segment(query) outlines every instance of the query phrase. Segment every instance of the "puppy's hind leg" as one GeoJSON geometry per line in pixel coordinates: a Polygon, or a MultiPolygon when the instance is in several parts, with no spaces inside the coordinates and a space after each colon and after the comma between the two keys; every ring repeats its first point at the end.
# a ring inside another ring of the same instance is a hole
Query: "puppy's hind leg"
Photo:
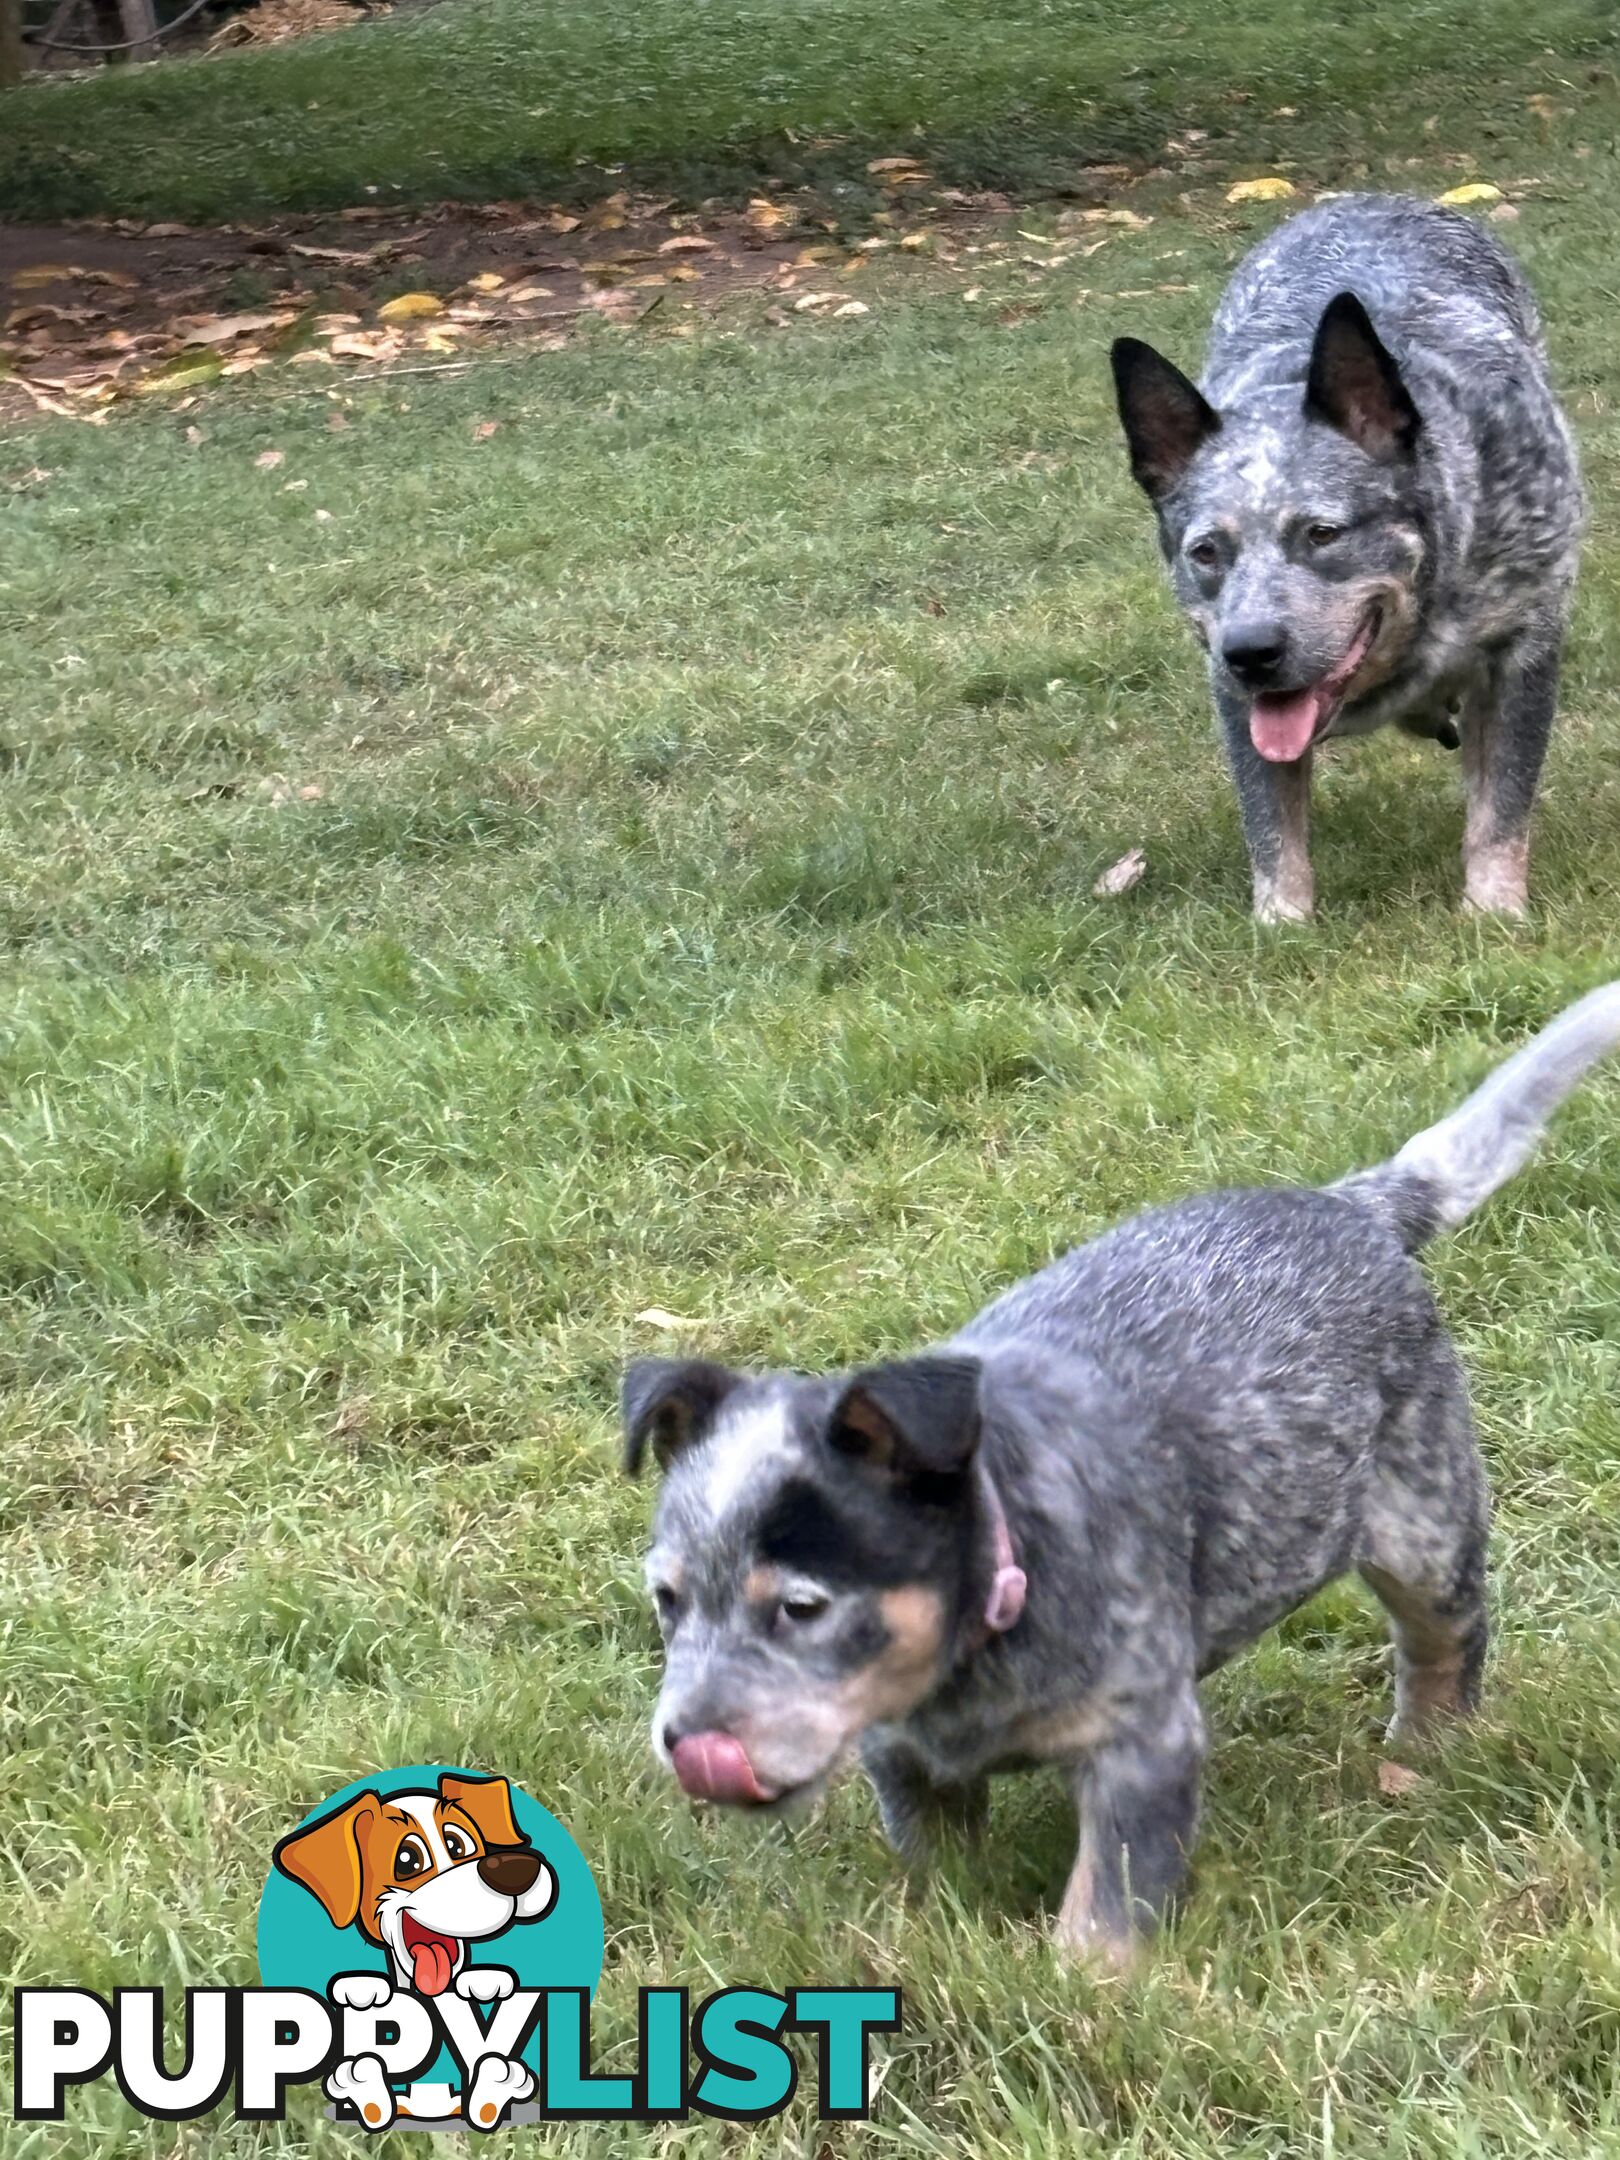
{"type": "Polygon", "coordinates": [[[1562,632],[1527,632],[1488,662],[1467,702],[1461,731],[1467,801],[1464,849],[1466,906],[1475,911],[1522,918],[1527,909],[1530,817],[1556,709],[1562,632]]]}
{"type": "Polygon", "coordinates": [[[1485,1586],[1488,1497],[1460,1370],[1448,1347],[1427,1386],[1414,1392],[1386,1421],[1358,1566],[1388,1614],[1395,1648],[1395,1715],[1387,1733],[1390,1742],[1419,1743],[1439,1724],[1477,1710],[1488,1639],[1485,1586]]]}
{"type": "Polygon", "coordinates": [[[1245,842],[1251,863],[1254,916],[1263,923],[1309,920],[1314,908],[1314,884],[1308,841],[1312,757],[1309,751],[1293,765],[1272,764],[1258,754],[1249,735],[1249,706],[1223,692],[1217,699],[1219,719],[1239,803],[1245,842]]]}

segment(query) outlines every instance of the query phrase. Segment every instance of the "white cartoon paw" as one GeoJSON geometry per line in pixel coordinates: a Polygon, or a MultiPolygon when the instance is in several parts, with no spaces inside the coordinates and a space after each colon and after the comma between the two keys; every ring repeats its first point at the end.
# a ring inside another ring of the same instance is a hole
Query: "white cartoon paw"
{"type": "Polygon", "coordinates": [[[535,2077],[524,2064],[493,2054],[481,2060],[465,2096],[463,2111],[465,2122],[476,2131],[488,2132],[497,2128],[511,2104],[527,2098],[535,2089],[535,2077]]]}
{"type": "Polygon", "coordinates": [[[359,1972],[336,1976],[332,1981],[329,1990],[330,1998],[339,2008],[361,2010],[378,2009],[388,2002],[393,1993],[392,1983],[388,1975],[369,1972],[359,1972]]]}
{"type": "Polygon", "coordinates": [[[388,2086],[380,2058],[372,2053],[335,2064],[324,2080],[324,2092],[334,2103],[352,2103],[360,2120],[369,2131],[379,2131],[391,2125],[395,2111],[394,2097],[388,2086]]]}
{"type": "Polygon", "coordinates": [[[495,1966],[468,1965],[462,1970],[453,1983],[455,1993],[467,2001],[491,2003],[504,2001],[514,1993],[516,1982],[511,1970],[495,1966]]]}

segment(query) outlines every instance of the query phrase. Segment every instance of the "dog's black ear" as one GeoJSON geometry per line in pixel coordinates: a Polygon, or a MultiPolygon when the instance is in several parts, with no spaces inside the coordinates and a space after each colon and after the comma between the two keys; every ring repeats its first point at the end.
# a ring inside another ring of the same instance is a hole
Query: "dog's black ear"
{"type": "Polygon", "coordinates": [[[926,1355],[864,1370],[853,1377],[833,1409],[828,1429],[829,1443],[842,1453],[896,1477],[953,1477],[965,1471],[979,1442],[981,1427],[979,1396],[980,1365],[975,1358],[947,1355],[926,1355]]]}
{"type": "Polygon", "coordinates": [[[1373,458],[1385,462],[1410,455],[1421,428],[1421,419],[1401,376],[1397,362],[1380,339],[1364,304],[1347,290],[1330,301],[1318,324],[1304,398],[1306,414],[1337,429],[1373,458]]]}
{"type": "Polygon", "coordinates": [[[1152,347],[1134,338],[1119,338],[1112,345],[1111,358],[1119,414],[1129,447],[1133,476],[1148,495],[1156,500],[1180,478],[1201,446],[1221,425],[1220,418],[1193,382],[1152,347]]]}
{"type": "Polygon", "coordinates": [[[630,1476],[638,1475],[649,1444],[661,1469],[666,1469],[675,1454],[706,1429],[728,1394],[738,1384],[739,1376],[725,1367],[708,1361],[650,1358],[633,1361],[626,1370],[621,1385],[621,1407],[625,1442],[624,1467],[630,1476]]]}

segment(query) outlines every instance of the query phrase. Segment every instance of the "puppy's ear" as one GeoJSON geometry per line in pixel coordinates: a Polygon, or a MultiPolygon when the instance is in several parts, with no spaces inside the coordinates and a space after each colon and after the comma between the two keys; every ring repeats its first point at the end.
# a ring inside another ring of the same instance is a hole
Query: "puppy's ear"
{"type": "Polygon", "coordinates": [[[974,1358],[946,1355],[927,1355],[857,1372],[833,1409],[827,1436],[834,1449],[897,1478],[957,1476],[967,1468],[980,1439],[979,1364],[974,1358]]]}
{"type": "Polygon", "coordinates": [[[1403,381],[1396,361],[1380,339],[1365,307],[1353,292],[1344,291],[1330,301],[1317,327],[1304,400],[1306,414],[1337,429],[1375,460],[1386,462],[1411,455],[1421,428],[1421,419],[1403,381]]]}
{"type": "Polygon", "coordinates": [[[381,1814],[380,1796],[369,1791],[356,1797],[339,1810],[283,1838],[272,1851],[274,1864],[318,1899],[335,1927],[348,1928],[359,1915],[363,1884],[360,1837],[381,1814]]]}
{"type": "Polygon", "coordinates": [[[1133,338],[1120,338],[1112,345],[1111,358],[1119,414],[1129,448],[1133,476],[1151,499],[1156,500],[1178,481],[1203,443],[1221,427],[1220,418],[1193,382],[1152,347],[1133,338]]]}
{"type": "Polygon", "coordinates": [[[625,1372],[620,1390],[625,1441],[624,1466],[630,1476],[638,1475],[649,1444],[661,1469],[666,1469],[676,1453],[704,1431],[741,1377],[723,1366],[703,1360],[671,1360],[651,1358],[634,1361],[625,1372]]]}
{"type": "Polygon", "coordinates": [[[527,1839],[516,1822],[512,1807],[509,1782],[502,1776],[475,1777],[446,1773],[439,1779],[439,1794],[442,1801],[455,1806],[471,1820],[486,1846],[512,1847],[527,1844],[527,1839]]]}

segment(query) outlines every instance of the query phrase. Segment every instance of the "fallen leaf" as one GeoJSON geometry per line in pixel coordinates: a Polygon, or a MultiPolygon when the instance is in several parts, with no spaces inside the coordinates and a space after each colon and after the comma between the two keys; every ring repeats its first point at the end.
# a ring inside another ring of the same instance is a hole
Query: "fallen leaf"
{"type": "Polygon", "coordinates": [[[1419,1788],[1424,1781],[1421,1775],[1406,1766],[1390,1760],[1381,1760],[1378,1766],[1377,1779],[1380,1792],[1389,1798],[1404,1798],[1419,1788]]]}
{"type": "Polygon", "coordinates": [[[793,222],[793,211],[764,197],[757,197],[750,200],[747,211],[747,221],[756,231],[768,233],[780,230],[793,222]]]}
{"type": "Polygon", "coordinates": [[[1140,230],[1151,224],[1152,218],[1127,209],[1114,209],[1092,208],[1080,212],[1081,221],[1087,223],[1105,223],[1127,229],[1140,230]]]}
{"type": "Polygon", "coordinates": [[[314,513],[315,521],[324,523],[333,521],[333,513],[323,508],[318,508],[314,513]]]}
{"type": "Polygon", "coordinates": [[[661,255],[712,251],[715,245],[712,239],[696,234],[677,234],[661,243],[656,251],[661,255]]]}
{"type": "Polygon", "coordinates": [[[1492,222],[1505,223],[1517,221],[1521,213],[1514,204],[1504,201],[1491,207],[1487,215],[1492,222]]]}
{"type": "Polygon", "coordinates": [[[1528,108],[1544,121],[1551,122],[1558,114],[1559,108],[1551,97],[1544,93],[1537,93],[1527,98],[1526,103],[1528,108]]]}
{"type": "Polygon", "coordinates": [[[500,274],[489,270],[478,274],[465,281],[468,289],[483,293],[493,293],[503,289],[507,280],[500,274]]]}
{"type": "Polygon", "coordinates": [[[662,1308],[654,1306],[638,1312],[635,1316],[636,1322],[668,1332],[677,1331],[699,1325],[698,1321],[678,1316],[662,1308]]]}
{"type": "Polygon", "coordinates": [[[445,303],[435,295],[427,292],[415,291],[399,295],[385,303],[377,310],[378,318],[390,324],[434,317],[445,313],[445,303]]]}
{"type": "Polygon", "coordinates": [[[290,243],[289,252],[305,259],[351,265],[369,265],[389,250],[391,243],[381,242],[371,248],[358,250],[310,244],[290,243]]]}
{"type": "Polygon", "coordinates": [[[473,440],[478,441],[487,440],[497,432],[499,423],[491,420],[486,420],[476,424],[473,430],[473,440]]]}
{"type": "Polygon", "coordinates": [[[175,237],[188,234],[192,229],[183,224],[175,222],[159,222],[144,227],[144,237],[149,239],[175,237]]]}
{"type": "Polygon", "coordinates": [[[283,463],[285,454],[278,449],[266,449],[257,455],[254,460],[255,467],[262,470],[275,469],[283,463]]]}
{"type": "Polygon", "coordinates": [[[194,446],[201,445],[206,439],[205,430],[191,423],[185,430],[185,439],[189,445],[194,446]]]}
{"type": "Polygon", "coordinates": [[[1292,198],[1298,193],[1292,182],[1281,176],[1271,175],[1236,183],[1227,191],[1227,203],[1280,200],[1292,198]]]}
{"type": "Polygon", "coordinates": [[[218,345],[232,342],[237,338],[266,330],[284,327],[296,319],[292,313],[284,311],[271,313],[242,313],[197,319],[182,335],[180,342],[185,347],[218,345]]]}
{"type": "Polygon", "coordinates": [[[26,290],[45,285],[70,280],[79,274],[73,266],[48,263],[22,268],[12,274],[10,282],[18,290],[26,290]]]}
{"type": "Polygon", "coordinates": [[[1438,203],[1445,206],[1460,206],[1484,203],[1495,203],[1502,200],[1502,190],[1489,182],[1473,182],[1461,184],[1437,196],[1438,203]]]}
{"type": "Polygon", "coordinates": [[[841,319],[867,315],[870,311],[867,304],[856,300],[850,300],[833,310],[833,319],[841,319]]]}
{"type": "Polygon", "coordinates": [[[400,339],[387,333],[344,332],[332,337],[329,349],[331,356],[376,360],[392,357],[401,350],[400,339]]]}
{"type": "Polygon", "coordinates": [[[1143,848],[1135,846],[1099,875],[1092,888],[1093,896],[1100,898],[1118,897],[1128,892],[1141,881],[1146,869],[1146,856],[1143,848]]]}
{"type": "Polygon", "coordinates": [[[134,388],[142,394],[193,387],[218,378],[222,372],[222,363],[216,352],[193,356],[183,355],[150,372],[135,383],[134,388]]]}
{"type": "Polygon", "coordinates": [[[560,235],[572,233],[579,228],[582,221],[578,216],[553,209],[544,219],[538,221],[540,229],[544,229],[560,235]]]}

